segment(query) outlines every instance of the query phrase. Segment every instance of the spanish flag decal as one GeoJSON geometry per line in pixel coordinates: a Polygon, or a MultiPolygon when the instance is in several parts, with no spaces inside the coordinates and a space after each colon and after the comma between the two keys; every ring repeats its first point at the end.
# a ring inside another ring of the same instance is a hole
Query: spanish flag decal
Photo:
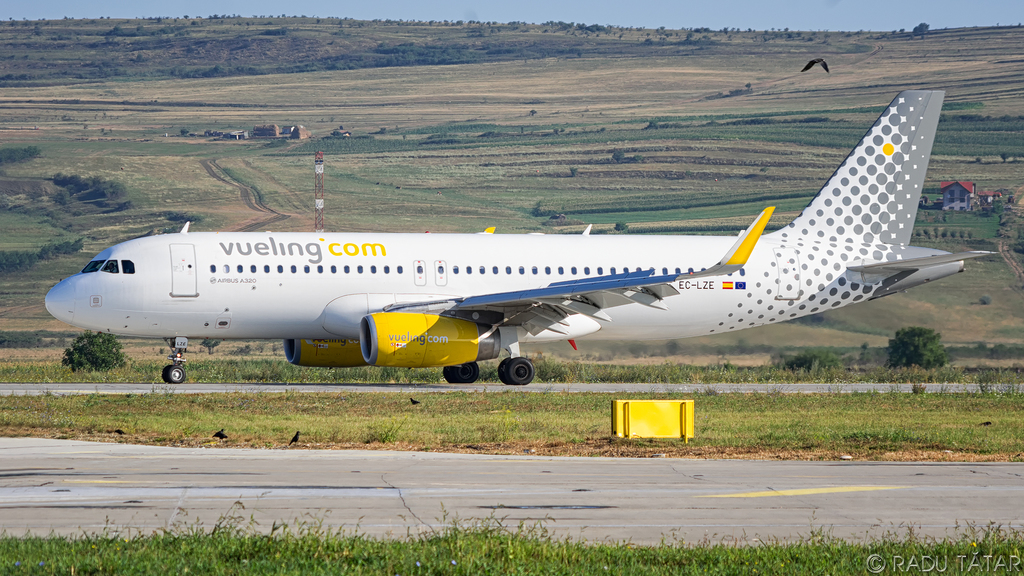
{"type": "Polygon", "coordinates": [[[722,288],[725,289],[733,289],[735,283],[731,282],[722,282],[722,288]]]}

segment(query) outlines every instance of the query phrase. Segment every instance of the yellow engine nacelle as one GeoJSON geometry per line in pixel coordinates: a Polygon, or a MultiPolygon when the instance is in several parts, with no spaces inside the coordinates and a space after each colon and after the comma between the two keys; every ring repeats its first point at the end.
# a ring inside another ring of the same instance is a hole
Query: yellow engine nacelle
{"type": "Polygon", "coordinates": [[[348,339],[290,339],[284,341],[284,350],[287,361],[295,365],[321,367],[350,367],[365,366],[358,340],[348,339]]]}
{"type": "Polygon", "coordinates": [[[465,320],[426,314],[382,312],[365,316],[360,322],[360,343],[363,361],[372,365],[402,367],[426,367],[449,366],[496,358],[500,352],[500,338],[497,330],[465,320]]]}

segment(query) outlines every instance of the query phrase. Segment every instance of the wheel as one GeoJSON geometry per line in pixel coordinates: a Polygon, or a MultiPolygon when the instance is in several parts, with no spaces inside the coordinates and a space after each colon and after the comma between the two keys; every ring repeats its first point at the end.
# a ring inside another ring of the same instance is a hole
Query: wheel
{"type": "Polygon", "coordinates": [[[534,367],[531,361],[524,357],[510,358],[505,368],[503,382],[508,385],[515,385],[517,386],[529,384],[533,379],[535,375],[534,367]]]}
{"type": "Polygon", "coordinates": [[[172,384],[180,384],[184,382],[186,378],[186,373],[183,367],[178,365],[171,365],[166,368],[166,374],[165,381],[172,384]]]}
{"type": "Polygon", "coordinates": [[[506,379],[506,371],[508,363],[511,358],[506,358],[500,362],[497,371],[499,379],[502,383],[508,384],[508,381],[506,379]]]}
{"type": "Polygon", "coordinates": [[[169,369],[172,368],[172,365],[168,365],[163,368],[162,373],[162,378],[165,383],[171,383],[168,373],[169,369]]]}
{"type": "Polygon", "coordinates": [[[476,362],[472,362],[460,365],[444,367],[443,374],[446,381],[450,383],[473,383],[479,378],[479,367],[476,362]]]}

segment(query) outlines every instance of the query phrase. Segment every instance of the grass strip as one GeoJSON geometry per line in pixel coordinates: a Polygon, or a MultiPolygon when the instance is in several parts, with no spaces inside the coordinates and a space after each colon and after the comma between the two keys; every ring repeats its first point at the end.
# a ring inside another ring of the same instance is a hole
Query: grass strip
{"type": "Polygon", "coordinates": [[[864,543],[850,543],[830,536],[826,530],[815,530],[801,540],[792,543],[772,542],[751,546],[706,542],[666,542],[656,546],[640,546],[629,543],[593,543],[582,540],[554,538],[541,523],[508,528],[494,518],[466,524],[456,521],[439,532],[396,539],[375,538],[354,532],[324,530],[319,523],[298,523],[295,527],[275,525],[268,533],[260,533],[254,526],[239,527],[243,519],[222,520],[208,530],[198,525],[144,536],[112,531],[101,535],[0,537],[0,571],[10,574],[140,575],[161,574],[245,574],[258,575],[379,574],[392,575],[534,574],[557,575],[598,574],[633,575],[750,574],[839,574],[939,572],[957,574],[985,571],[1000,573],[1021,570],[1022,532],[998,527],[965,527],[952,538],[937,540],[918,537],[911,529],[905,535],[889,535],[864,543]]]}
{"type": "MultiPolygon", "coordinates": [[[[986,368],[972,369],[949,367],[933,369],[880,367],[861,369],[843,367],[806,370],[792,370],[773,365],[741,368],[730,364],[698,366],[667,363],[650,365],[620,365],[568,362],[545,358],[535,361],[536,383],[617,383],[622,382],[708,385],[738,383],[778,384],[819,383],[840,385],[853,383],[902,384],[924,383],[940,385],[977,384],[985,391],[994,390],[1015,391],[1024,384],[1024,373],[1017,369],[986,368]]],[[[194,353],[186,366],[189,382],[222,383],[307,383],[311,384],[350,383],[444,383],[441,368],[415,369],[370,366],[334,369],[295,366],[279,359],[209,359],[194,353]]],[[[74,372],[56,362],[0,362],[0,382],[49,383],[162,383],[160,375],[165,362],[130,360],[125,367],[105,372],[74,372]]],[[[480,382],[501,384],[497,374],[497,361],[480,364],[480,382]]]]}
{"type": "Polygon", "coordinates": [[[830,460],[845,454],[861,459],[887,460],[1024,461],[1024,393],[863,393],[789,394],[777,393],[683,394],[525,393],[515,390],[495,392],[296,393],[241,392],[217,394],[175,394],[171,393],[8,396],[0,397],[0,436],[30,436],[172,446],[284,447],[297,429],[303,434],[295,449],[382,449],[510,454],[645,457],[658,453],[673,457],[717,457],[830,460]],[[695,439],[687,443],[677,439],[630,439],[611,436],[610,399],[661,399],[696,398],[695,439]],[[225,429],[229,439],[220,441],[210,437],[216,430],[225,429]]]}

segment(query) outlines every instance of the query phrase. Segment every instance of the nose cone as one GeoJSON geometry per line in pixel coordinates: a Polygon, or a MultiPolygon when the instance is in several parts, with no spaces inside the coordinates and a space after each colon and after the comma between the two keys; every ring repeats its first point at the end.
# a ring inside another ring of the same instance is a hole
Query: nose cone
{"type": "Polygon", "coordinates": [[[75,288],[73,279],[69,278],[61,281],[48,292],[45,298],[45,306],[48,312],[54,317],[70,325],[73,321],[75,310],[75,288]]]}

